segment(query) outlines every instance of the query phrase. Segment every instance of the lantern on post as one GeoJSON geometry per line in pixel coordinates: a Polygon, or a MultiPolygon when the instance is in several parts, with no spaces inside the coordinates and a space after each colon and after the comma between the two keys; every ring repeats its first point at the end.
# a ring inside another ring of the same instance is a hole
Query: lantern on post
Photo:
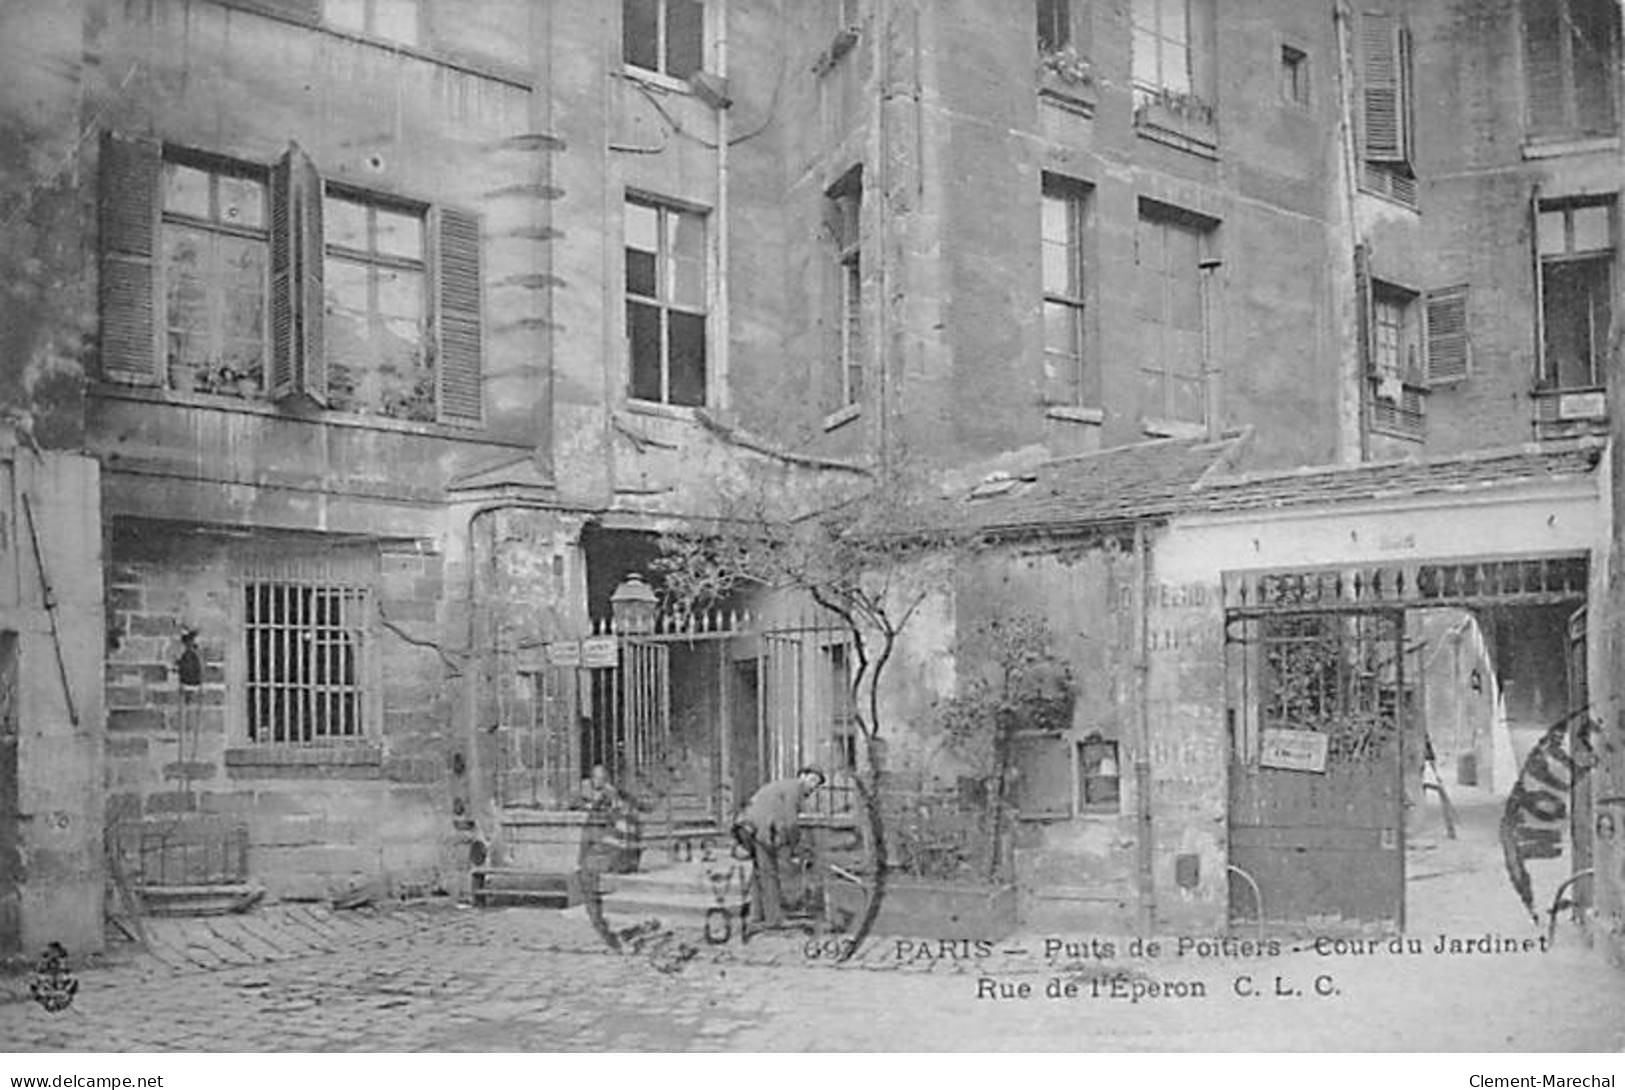
{"type": "Polygon", "coordinates": [[[632,573],[615,589],[611,596],[612,629],[616,635],[642,635],[653,634],[655,627],[657,598],[653,590],[638,573],[632,573]]]}

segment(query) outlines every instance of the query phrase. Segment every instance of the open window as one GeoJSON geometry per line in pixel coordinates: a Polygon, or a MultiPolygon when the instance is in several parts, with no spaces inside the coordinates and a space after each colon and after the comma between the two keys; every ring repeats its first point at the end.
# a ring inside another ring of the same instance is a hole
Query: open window
{"type": "Polygon", "coordinates": [[[269,167],[110,135],[104,142],[101,164],[101,377],[109,382],[255,400],[273,400],[381,417],[473,426],[482,420],[482,292],[480,219],[473,213],[329,184],[296,144],[269,167]]]}

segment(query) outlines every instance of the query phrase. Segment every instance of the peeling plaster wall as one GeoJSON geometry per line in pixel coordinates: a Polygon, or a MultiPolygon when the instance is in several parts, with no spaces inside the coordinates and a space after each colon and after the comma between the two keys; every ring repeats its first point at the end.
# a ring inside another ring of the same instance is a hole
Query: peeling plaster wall
{"type": "Polygon", "coordinates": [[[0,718],[0,895],[0,956],[21,953],[34,958],[53,940],[76,956],[102,949],[103,859],[103,746],[105,718],[99,680],[103,625],[98,466],[88,458],[52,453],[41,456],[9,444],[10,436],[0,427],[0,627],[14,655],[0,718]]]}

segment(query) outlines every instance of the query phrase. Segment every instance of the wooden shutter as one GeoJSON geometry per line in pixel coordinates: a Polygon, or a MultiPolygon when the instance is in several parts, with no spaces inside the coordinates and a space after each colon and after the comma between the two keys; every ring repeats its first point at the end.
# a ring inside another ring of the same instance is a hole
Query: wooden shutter
{"type": "Polygon", "coordinates": [[[1527,125],[1531,133],[1561,132],[1567,128],[1566,106],[1568,81],[1563,61],[1564,13],[1561,5],[1551,0],[1526,0],[1522,5],[1522,21],[1527,125]]]}
{"type": "Polygon", "coordinates": [[[1370,375],[1375,373],[1375,331],[1374,295],[1370,270],[1369,246],[1360,242],[1355,249],[1355,280],[1357,319],[1357,339],[1363,374],[1370,375]]]}
{"type": "Polygon", "coordinates": [[[99,172],[100,192],[100,264],[99,287],[100,327],[100,374],[104,381],[144,385],[161,385],[160,360],[155,315],[155,295],[158,279],[157,241],[162,159],[160,146],[156,142],[126,139],[107,134],[102,141],[99,172]]]}
{"type": "Polygon", "coordinates": [[[1400,163],[1407,162],[1407,108],[1404,91],[1404,59],[1407,52],[1399,19],[1392,14],[1368,12],[1361,17],[1362,86],[1363,99],[1362,124],[1363,157],[1366,161],[1400,163]]]}
{"type": "Polygon", "coordinates": [[[1547,372],[1544,360],[1545,341],[1544,322],[1544,281],[1539,239],[1540,190],[1538,185],[1532,187],[1527,214],[1527,224],[1532,281],[1532,310],[1534,337],[1534,373],[1532,377],[1536,389],[1544,388],[1548,385],[1547,372]]]}
{"type": "Polygon", "coordinates": [[[1426,376],[1430,384],[1449,383],[1467,379],[1470,368],[1470,347],[1467,326],[1467,285],[1458,285],[1429,293],[1425,301],[1425,332],[1426,376]]]}
{"type": "Polygon", "coordinates": [[[440,419],[453,423],[478,424],[482,418],[482,310],[481,225],[477,214],[452,208],[439,208],[435,216],[437,357],[440,419]]]}
{"type": "Polygon", "coordinates": [[[322,272],[321,180],[313,164],[297,144],[292,144],[272,168],[270,190],[270,290],[271,394],[280,400],[301,394],[321,405],[326,405],[326,374],[321,321],[323,309],[322,272]]]}
{"type": "Polygon", "coordinates": [[[292,154],[292,186],[297,225],[293,238],[298,273],[296,281],[299,300],[297,311],[300,355],[297,390],[318,405],[327,405],[328,373],[323,332],[324,296],[323,186],[321,178],[310,158],[295,146],[289,149],[292,154]]]}

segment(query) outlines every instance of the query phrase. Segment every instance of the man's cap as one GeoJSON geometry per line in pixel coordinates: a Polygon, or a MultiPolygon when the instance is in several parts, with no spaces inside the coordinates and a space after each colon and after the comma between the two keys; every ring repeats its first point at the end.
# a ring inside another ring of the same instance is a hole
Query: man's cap
{"type": "Polygon", "coordinates": [[[826,773],[820,768],[813,765],[807,765],[800,768],[797,773],[797,777],[807,774],[812,774],[817,776],[821,784],[829,782],[826,773]]]}

